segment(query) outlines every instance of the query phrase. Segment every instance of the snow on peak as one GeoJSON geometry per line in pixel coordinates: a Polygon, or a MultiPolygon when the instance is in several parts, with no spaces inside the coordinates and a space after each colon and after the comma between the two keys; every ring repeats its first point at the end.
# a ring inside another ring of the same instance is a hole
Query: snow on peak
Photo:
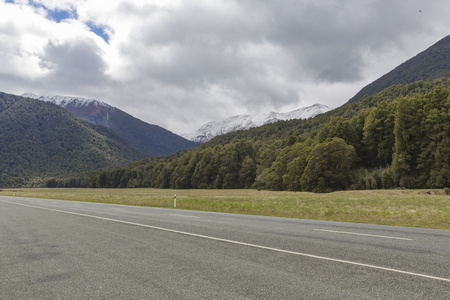
{"type": "Polygon", "coordinates": [[[250,128],[257,127],[283,120],[283,121],[295,119],[307,119],[331,110],[328,106],[320,104],[314,104],[314,105],[285,113],[272,112],[264,114],[240,115],[233,116],[220,121],[212,121],[205,124],[196,131],[194,132],[183,134],[182,136],[192,141],[203,143],[208,141],[216,136],[240,130],[246,130],[250,128]]]}
{"type": "Polygon", "coordinates": [[[44,101],[50,102],[65,108],[69,106],[77,107],[81,107],[86,106],[90,104],[97,106],[106,107],[111,106],[104,102],[93,99],[84,98],[80,97],[64,96],[55,95],[57,96],[41,96],[31,93],[24,93],[21,97],[26,97],[44,101]]]}

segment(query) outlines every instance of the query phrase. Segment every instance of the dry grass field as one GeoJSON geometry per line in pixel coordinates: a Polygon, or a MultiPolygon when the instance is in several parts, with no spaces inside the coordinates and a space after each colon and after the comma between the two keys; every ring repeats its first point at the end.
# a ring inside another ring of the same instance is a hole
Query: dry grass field
{"type": "Polygon", "coordinates": [[[320,194],[297,192],[282,192],[247,190],[181,190],[159,189],[2,189],[0,195],[42,198],[130,205],[174,208],[174,194],[177,198],[177,209],[198,210],[297,218],[377,224],[442,229],[450,230],[450,195],[445,195],[444,190],[382,190],[337,192],[326,194],[320,194]]]}

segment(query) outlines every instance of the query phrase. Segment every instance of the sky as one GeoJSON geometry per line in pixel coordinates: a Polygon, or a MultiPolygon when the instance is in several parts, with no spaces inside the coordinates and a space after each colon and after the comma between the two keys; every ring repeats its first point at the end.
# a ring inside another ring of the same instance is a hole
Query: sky
{"type": "Polygon", "coordinates": [[[178,134],[194,131],[205,123],[238,114],[285,112],[319,103],[335,108],[344,104],[365,86],[450,34],[450,3],[445,0],[182,0],[0,0],[0,91],[20,95],[27,92],[49,96],[76,96],[97,99],[119,108],[146,122],[159,125],[178,134]]]}

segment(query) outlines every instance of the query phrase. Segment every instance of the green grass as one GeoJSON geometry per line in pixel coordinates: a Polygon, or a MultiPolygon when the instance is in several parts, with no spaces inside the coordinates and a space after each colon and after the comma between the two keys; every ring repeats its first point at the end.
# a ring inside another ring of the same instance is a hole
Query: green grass
{"type": "Polygon", "coordinates": [[[177,209],[199,210],[284,217],[375,224],[443,229],[450,230],[450,196],[444,194],[444,190],[385,190],[336,192],[327,194],[321,194],[293,192],[281,192],[246,190],[180,190],[158,189],[12,189],[5,189],[0,191],[0,195],[43,198],[104,203],[173,208],[175,193],[177,197],[177,209]]]}

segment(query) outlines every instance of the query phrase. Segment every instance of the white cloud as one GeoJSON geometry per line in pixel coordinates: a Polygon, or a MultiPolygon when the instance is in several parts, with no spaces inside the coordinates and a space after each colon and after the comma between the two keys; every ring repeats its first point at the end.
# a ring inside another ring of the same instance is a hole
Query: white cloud
{"type": "Polygon", "coordinates": [[[320,102],[335,107],[344,103],[364,86],[448,34],[450,9],[444,0],[434,1],[417,0],[405,2],[401,0],[386,1],[292,0],[267,1],[255,0],[138,1],[128,0],[43,0],[17,1],[13,4],[0,0],[0,59],[4,62],[0,71],[0,91],[16,93],[31,92],[49,95],[57,94],[78,95],[106,101],[150,123],[161,125],[178,133],[193,130],[208,121],[238,113],[284,111],[320,102]],[[69,11],[72,18],[58,22],[51,17],[54,11],[69,11]],[[92,32],[92,25],[103,29],[108,36],[107,42],[92,32]]]}
{"type": "Polygon", "coordinates": [[[50,10],[63,10],[65,11],[75,9],[76,7],[86,1],[81,0],[81,1],[66,0],[33,0],[31,4],[33,4],[36,6],[43,6],[50,10]]]}

